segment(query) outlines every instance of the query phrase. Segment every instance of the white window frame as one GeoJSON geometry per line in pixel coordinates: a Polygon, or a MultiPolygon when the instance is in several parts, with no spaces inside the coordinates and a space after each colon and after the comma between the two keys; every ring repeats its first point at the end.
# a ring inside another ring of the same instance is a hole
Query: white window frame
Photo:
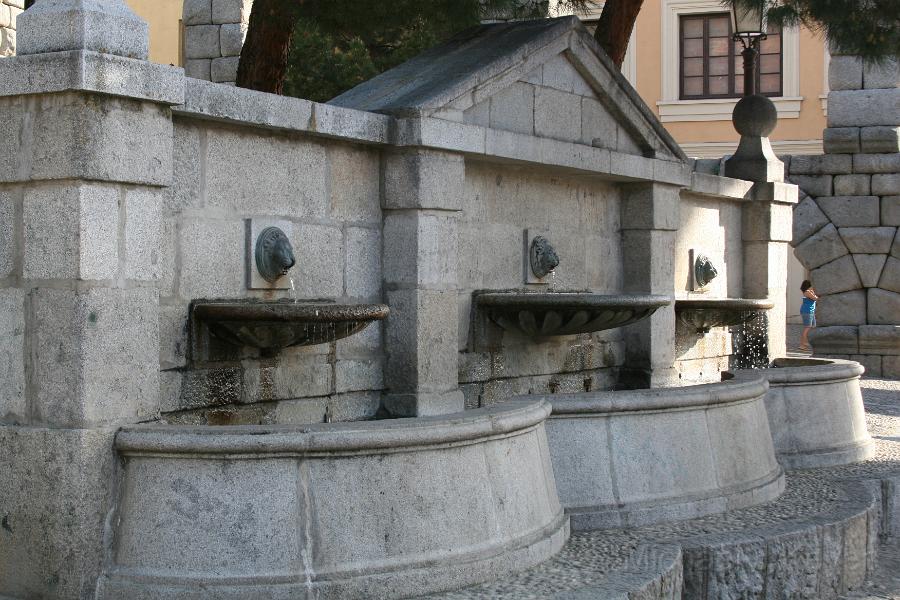
{"type": "MultiPolygon", "coordinates": [[[[680,74],[679,57],[680,15],[724,12],[720,0],[662,0],[662,35],[661,56],[662,98],[657,103],[661,122],[694,121],[730,121],[733,109],[739,98],[682,100],[679,96],[679,80],[680,74]]],[[[782,96],[772,98],[780,118],[799,118],[803,98],[800,94],[799,77],[799,30],[795,27],[786,27],[782,33],[782,96]]]]}

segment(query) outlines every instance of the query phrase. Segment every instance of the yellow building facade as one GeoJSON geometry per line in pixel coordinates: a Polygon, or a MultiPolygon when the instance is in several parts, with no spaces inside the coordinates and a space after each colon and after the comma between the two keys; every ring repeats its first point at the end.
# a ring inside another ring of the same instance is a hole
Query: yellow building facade
{"type": "MultiPolygon", "coordinates": [[[[731,153],[736,146],[738,137],[731,123],[731,113],[738,96],[727,98],[686,99],[682,93],[684,70],[684,25],[687,19],[727,13],[718,0],[646,0],[639,16],[622,72],[690,157],[716,157],[731,153]]],[[[772,98],[778,110],[779,122],[771,137],[774,149],[780,154],[817,154],[822,152],[822,131],[826,126],[827,66],[828,56],[824,39],[803,28],[791,28],[781,33],[781,93],[772,98]]],[[[132,9],[150,24],[150,58],[155,62],[178,65],[184,65],[182,12],[184,0],[126,0],[132,9]]],[[[589,26],[600,15],[598,10],[582,17],[589,26]]]]}

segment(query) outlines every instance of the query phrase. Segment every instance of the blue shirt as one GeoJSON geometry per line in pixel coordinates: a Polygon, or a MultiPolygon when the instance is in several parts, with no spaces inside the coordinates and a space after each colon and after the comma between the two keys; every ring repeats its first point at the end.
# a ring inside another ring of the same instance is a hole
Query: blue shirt
{"type": "Polygon", "coordinates": [[[801,311],[800,309],[801,314],[807,314],[815,312],[816,305],[816,301],[810,299],[804,296],[802,302],[801,311]]]}

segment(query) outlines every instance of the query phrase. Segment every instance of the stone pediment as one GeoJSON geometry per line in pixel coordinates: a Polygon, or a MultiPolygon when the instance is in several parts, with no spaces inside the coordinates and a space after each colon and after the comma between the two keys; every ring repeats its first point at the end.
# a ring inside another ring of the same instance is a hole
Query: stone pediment
{"type": "Polygon", "coordinates": [[[470,29],[410,60],[332,99],[329,104],[406,118],[431,117],[605,148],[624,153],[663,158],[685,158],[681,149],[576,17],[484,25],[470,29]]]}

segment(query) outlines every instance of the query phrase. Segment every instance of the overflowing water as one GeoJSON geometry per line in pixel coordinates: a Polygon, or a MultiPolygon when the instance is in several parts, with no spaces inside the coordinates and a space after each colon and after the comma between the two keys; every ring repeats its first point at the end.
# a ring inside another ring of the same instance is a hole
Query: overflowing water
{"type": "Polygon", "coordinates": [[[749,311],[745,313],[749,319],[743,324],[736,326],[732,329],[732,369],[759,369],[768,367],[768,317],[766,313],[761,311],[749,311]],[[750,313],[754,313],[753,317],[749,318],[750,313]]]}

